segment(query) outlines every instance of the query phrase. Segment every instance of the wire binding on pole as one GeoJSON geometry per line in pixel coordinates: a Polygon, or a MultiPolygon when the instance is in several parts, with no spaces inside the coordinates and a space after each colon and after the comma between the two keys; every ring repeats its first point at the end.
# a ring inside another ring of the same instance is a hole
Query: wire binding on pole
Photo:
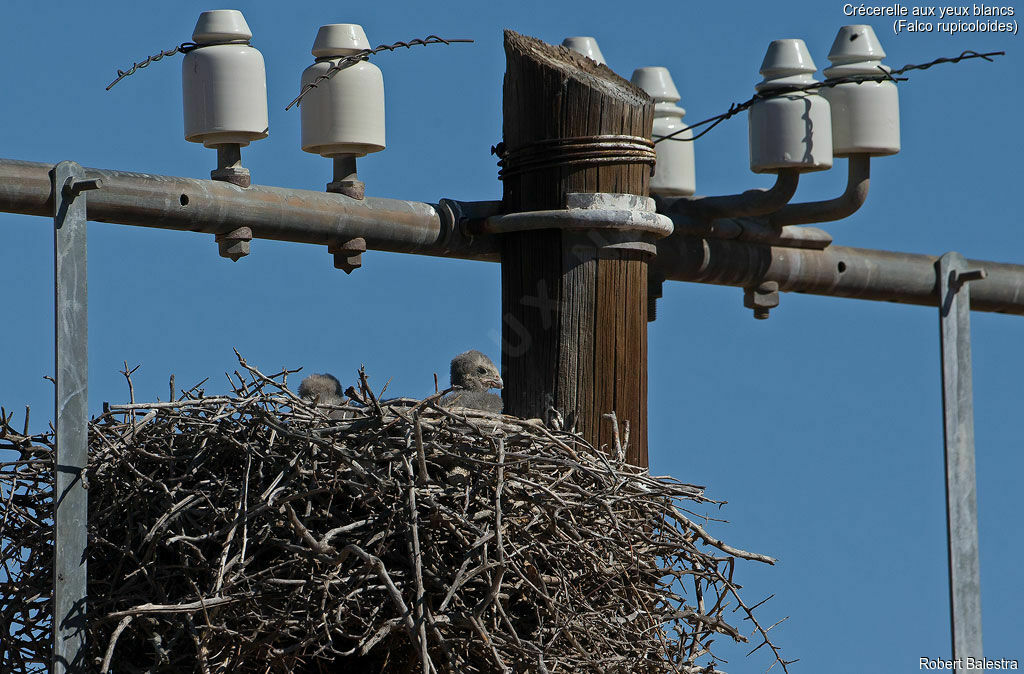
{"type": "Polygon", "coordinates": [[[612,163],[645,163],[654,166],[657,158],[653,142],[648,138],[624,135],[596,135],[568,138],[546,139],[508,150],[502,142],[492,148],[492,154],[499,156],[499,180],[524,173],[566,166],[591,166],[612,163]]]}

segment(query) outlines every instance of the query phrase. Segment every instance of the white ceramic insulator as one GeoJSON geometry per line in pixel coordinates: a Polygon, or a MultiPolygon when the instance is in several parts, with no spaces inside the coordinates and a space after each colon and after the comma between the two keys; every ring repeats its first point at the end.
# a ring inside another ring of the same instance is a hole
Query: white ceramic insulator
{"type": "Polygon", "coordinates": [[[595,38],[588,36],[576,36],[563,39],[562,46],[581,54],[602,65],[607,65],[595,38]]]}
{"type": "Polygon", "coordinates": [[[234,10],[215,10],[201,13],[192,38],[199,47],[185,54],[182,66],[182,80],[185,140],[193,142],[200,142],[209,147],[225,144],[247,145],[250,141],[265,138],[268,134],[267,92],[264,58],[260,52],[246,43],[253,36],[240,11],[234,10]]]}
{"type": "MultiPolygon", "coordinates": [[[[329,79],[321,81],[303,97],[300,103],[301,115],[301,146],[304,151],[328,157],[343,155],[362,156],[385,149],[384,83],[380,68],[367,61],[360,61],[337,72],[329,79]]],[[[362,28],[355,24],[333,24],[320,27],[312,52],[319,59],[302,73],[301,84],[302,88],[328,71],[343,57],[370,47],[362,28]]]]}
{"type": "MultiPolygon", "coordinates": [[[[775,172],[789,168],[805,171],[829,170],[833,162],[830,106],[827,100],[814,92],[796,92],[761,100],[750,107],[748,115],[751,170],[756,173],[775,172]]],[[[769,92],[774,89],[810,84],[816,81],[812,76],[816,69],[803,40],[795,39],[775,40],[770,44],[760,71],[764,78],[755,88],[760,92],[769,92]]]]}
{"type": "MultiPolygon", "coordinates": [[[[829,102],[831,107],[833,142],[833,155],[844,158],[853,154],[888,155],[898,153],[900,149],[899,107],[897,85],[891,81],[866,81],[859,83],[846,83],[822,89],[822,94],[829,102]]],[[[886,55],[870,25],[849,25],[841,28],[828,56],[833,66],[823,71],[827,78],[837,78],[879,74],[879,67],[889,73],[889,69],[880,62],[886,55]]]]}
{"type": "MultiPolygon", "coordinates": [[[[661,196],[689,196],[695,194],[695,167],[693,135],[691,130],[687,129],[672,137],[679,140],[667,139],[656,143],[657,160],[654,174],[651,178],[650,187],[651,194],[661,196]]],[[[647,92],[655,100],[655,113],[652,138],[655,142],[687,127],[682,121],[686,111],[675,104],[681,99],[669,72],[665,67],[644,67],[634,71],[631,79],[632,83],[647,92]]]]}

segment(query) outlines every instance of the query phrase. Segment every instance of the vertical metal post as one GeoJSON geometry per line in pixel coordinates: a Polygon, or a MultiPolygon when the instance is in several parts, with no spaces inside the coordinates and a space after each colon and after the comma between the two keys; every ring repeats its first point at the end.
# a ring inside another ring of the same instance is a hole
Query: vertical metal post
{"type": "Polygon", "coordinates": [[[942,373],[946,483],[948,554],[950,581],[952,659],[982,658],[982,643],[975,462],[971,365],[970,324],[970,295],[967,282],[984,278],[984,270],[967,270],[965,259],[958,253],[948,252],[937,262],[941,303],[939,307],[942,373]]]}
{"type": "Polygon", "coordinates": [[[55,241],[55,395],[56,439],[54,519],[55,534],[53,610],[53,673],[58,674],[86,672],[86,587],[87,495],[83,481],[87,458],[87,298],[86,199],[82,191],[99,187],[99,180],[85,180],[83,168],[75,162],[60,162],[53,170],[55,241]]]}

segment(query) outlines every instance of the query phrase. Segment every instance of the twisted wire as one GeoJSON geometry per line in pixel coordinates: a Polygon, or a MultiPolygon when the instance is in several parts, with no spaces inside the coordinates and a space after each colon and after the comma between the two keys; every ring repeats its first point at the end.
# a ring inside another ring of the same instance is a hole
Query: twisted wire
{"type": "Polygon", "coordinates": [[[389,45],[383,44],[371,49],[363,49],[353,54],[340,58],[337,63],[324,73],[305,85],[297,96],[285,107],[286,111],[301,102],[302,98],[322,82],[331,78],[343,69],[372,55],[384,51],[393,51],[399,48],[410,48],[417,45],[443,44],[448,45],[455,43],[473,43],[473,39],[447,39],[434,35],[430,35],[423,39],[416,38],[408,42],[400,41],[389,45]]]}
{"type": "Polygon", "coordinates": [[[184,54],[194,50],[202,46],[209,46],[217,44],[249,44],[249,41],[231,41],[229,42],[217,42],[200,45],[193,42],[186,42],[181,44],[170,50],[163,50],[154,55],[148,56],[143,62],[134,62],[131,68],[127,71],[117,70],[117,77],[104,89],[108,91],[115,85],[123,79],[135,73],[136,71],[162,59],[180,53],[184,54]]]}
{"type": "MultiPolygon", "coordinates": [[[[352,55],[344,57],[332,68],[305,86],[297,97],[291,101],[285,109],[289,109],[301,101],[308,91],[316,87],[321,81],[331,78],[338,72],[346,67],[381,51],[393,51],[399,48],[410,48],[417,45],[465,43],[475,42],[471,39],[447,39],[434,35],[430,35],[423,39],[417,38],[407,42],[401,41],[390,44],[383,44],[371,49],[364,49],[352,55]]],[[[198,48],[203,47],[224,44],[249,44],[248,41],[227,41],[221,42],[205,43],[201,45],[193,42],[185,42],[171,49],[161,51],[140,62],[134,62],[131,68],[127,70],[117,69],[117,77],[104,89],[108,91],[121,80],[156,62],[179,53],[185,54],[198,48]]]]}
{"type": "Polygon", "coordinates": [[[898,76],[913,70],[925,70],[939,64],[956,63],[970,59],[982,59],[992,63],[992,57],[1005,55],[1004,51],[980,53],[968,49],[955,57],[941,57],[924,64],[909,64],[897,70],[887,70],[884,66],[878,65],[879,75],[862,75],[830,78],[820,82],[815,82],[804,85],[783,87],[766,92],[759,92],[746,101],[732,104],[726,112],[711,117],[654,140],[655,144],[669,139],[676,142],[692,142],[702,137],[722,122],[748,109],[758,102],[770,98],[834,87],[841,84],[890,81],[896,83],[909,80],[898,76]],[[678,138],[677,135],[707,125],[707,127],[690,138],[678,138]]]}

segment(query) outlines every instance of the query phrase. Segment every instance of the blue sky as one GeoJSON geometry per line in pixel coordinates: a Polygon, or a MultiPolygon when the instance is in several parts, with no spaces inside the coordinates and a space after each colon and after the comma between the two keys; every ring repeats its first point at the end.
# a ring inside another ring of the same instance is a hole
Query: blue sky
{"type": "MultiPolygon", "coordinates": [[[[776,593],[762,610],[767,618],[791,617],[774,634],[798,672],[916,672],[920,657],[949,657],[938,323],[936,309],[786,294],[769,321],[753,321],[738,289],[669,283],[649,335],[651,471],[708,486],[709,496],[729,501],[716,532],[735,545],[778,556],[777,567],[741,567],[740,580],[752,600],[776,593]]],[[[820,69],[839,26],[866,21],[844,16],[842,2],[711,3],[523,2],[379,2],[373,4],[239,2],[269,69],[270,137],[242,150],[255,183],[320,190],[330,178],[330,162],[299,150],[299,113],[283,109],[295,95],[318,25],[361,22],[373,44],[435,35],[475,38],[476,44],[422,48],[374,57],[386,77],[388,149],[359,162],[368,194],[423,201],[496,199],[502,194],[489,148],[501,138],[502,28],[509,28],[556,43],[568,35],[595,35],[611,68],[628,78],[636,66],[670,67],[691,121],[701,120],[751,96],[764,50],[773,38],[802,37],[820,69]]],[[[435,371],[444,381],[450,356],[473,347],[498,357],[499,275],[498,265],[371,252],[351,277],[333,269],[329,253],[319,247],[256,240],[250,256],[235,264],[218,256],[213,236],[90,224],[90,410],[127,397],[120,364],[139,365],[134,388],[139,399],[166,398],[169,373],[186,387],[209,375],[208,392],[226,388],[222,372],[235,369],[232,347],[263,368],[292,367],[333,372],[348,384],[360,363],[394,394],[421,396],[432,391],[435,371]]],[[[1024,263],[1020,199],[1022,38],[1011,34],[894,33],[887,19],[872,22],[894,68],[972,50],[1008,52],[994,63],[969,62],[916,73],[901,87],[902,153],[874,161],[871,196],[860,213],[827,227],[838,244],[935,254],[956,250],[971,258],[1024,263]]],[[[8,3],[0,32],[6,55],[4,104],[0,110],[0,157],[207,178],[215,153],[182,139],[180,56],[164,60],[104,91],[118,68],[189,39],[199,11],[218,7],[190,1],[170,3],[98,2],[8,3]]],[[[1024,318],[974,313],[972,325],[985,656],[1024,660],[1019,605],[1024,597],[1021,478],[1024,474],[1021,341],[1024,318]]],[[[1,214],[0,285],[3,291],[0,400],[9,410],[29,403],[37,430],[52,410],[52,387],[41,378],[52,372],[52,225],[48,219],[1,214]]],[[[726,122],[696,144],[698,192],[709,196],[769,185],[770,178],[749,173],[745,118],[726,122]]],[[[846,169],[806,177],[796,200],[831,198],[843,189],[846,169]]],[[[768,655],[727,648],[733,672],[764,671],[768,655]]]]}

